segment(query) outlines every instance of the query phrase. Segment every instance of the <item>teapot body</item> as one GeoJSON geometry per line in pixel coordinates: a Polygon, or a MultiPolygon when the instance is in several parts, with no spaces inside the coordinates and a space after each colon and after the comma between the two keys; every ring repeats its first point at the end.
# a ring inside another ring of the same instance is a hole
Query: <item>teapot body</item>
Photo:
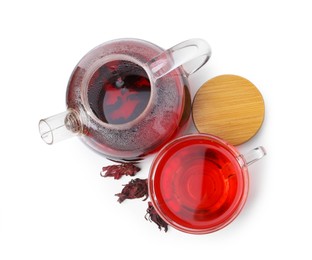
{"type": "Polygon", "coordinates": [[[211,49],[207,42],[201,39],[190,39],[165,50],[149,42],[137,39],[117,39],[97,46],[85,55],[75,67],[68,83],[66,97],[67,111],[44,119],[39,120],[39,131],[42,139],[49,145],[73,136],[79,136],[86,145],[109,158],[121,161],[139,160],[146,155],[156,151],[173,138],[182,133],[188,124],[191,111],[191,99],[189,90],[188,77],[202,67],[210,59],[211,49]]]}
{"type": "Polygon", "coordinates": [[[162,48],[145,41],[134,39],[121,39],[105,43],[93,49],[82,58],[73,71],[68,84],[66,96],[66,102],[68,110],[77,111],[81,125],[81,132],[80,136],[83,142],[95,150],[103,154],[108,158],[130,160],[138,159],[158,149],[179,133],[185,127],[190,115],[191,100],[189,95],[187,78],[182,68],[178,68],[157,79],[154,78],[147,64],[150,60],[164,52],[162,48]]]}

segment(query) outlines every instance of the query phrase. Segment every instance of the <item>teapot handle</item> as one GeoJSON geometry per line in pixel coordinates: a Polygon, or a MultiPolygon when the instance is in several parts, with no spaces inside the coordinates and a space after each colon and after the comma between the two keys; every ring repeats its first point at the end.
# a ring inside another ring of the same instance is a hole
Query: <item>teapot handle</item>
{"type": "Polygon", "coordinates": [[[211,49],[208,43],[201,39],[190,39],[174,46],[158,55],[146,63],[152,74],[154,81],[164,76],[180,66],[183,65],[183,68],[187,76],[190,75],[200,69],[209,59],[211,55],[211,49]]]}

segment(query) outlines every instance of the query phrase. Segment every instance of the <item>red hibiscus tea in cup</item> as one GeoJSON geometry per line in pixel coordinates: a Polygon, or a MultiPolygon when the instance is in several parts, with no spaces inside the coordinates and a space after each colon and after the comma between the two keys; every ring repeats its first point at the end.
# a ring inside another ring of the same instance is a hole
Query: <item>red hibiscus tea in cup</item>
{"type": "Polygon", "coordinates": [[[161,217],[170,225],[182,231],[197,234],[207,233],[215,231],[227,225],[238,215],[246,201],[248,190],[248,176],[247,163],[243,156],[238,153],[235,148],[218,138],[210,135],[199,134],[182,137],[173,141],[163,148],[154,160],[149,177],[149,190],[153,205],[161,217]]]}

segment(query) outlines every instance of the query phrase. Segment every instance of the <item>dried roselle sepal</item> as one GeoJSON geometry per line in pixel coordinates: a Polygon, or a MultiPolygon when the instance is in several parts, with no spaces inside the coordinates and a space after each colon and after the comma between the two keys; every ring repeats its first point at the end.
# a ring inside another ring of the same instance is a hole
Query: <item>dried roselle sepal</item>
{"type": "Polygon", "coordinates": [[[100,173],[102,177],[114,177],[114,179],[120,179],[123,175],[128,176],[133,176],[138,172],[140,171],[140,168],[138,167],[133,163],[123,163],[119,165],[112,165],[104,167],[102,169],[101,173],[100,173]]]}
{"type": "Polygon", "coordinates": [[[148,197],[148,190],[147,179],[141,179],[137,178],[135,179],[130,181],[128,184],[124,185],[124,187],[121,192],[122,193],[114,194],[119,197],[118,202],[121,203],[125,200],[128,199],[133,199],[145,197],[143,200],[144,202],[148,197]]]}
{"type": "Polygon", "coordinates": [[[159,229],[161,230],[163,227],[165,232],[169,231],[168,230],[168,225],[158,214],[153,206],[151,202],[148,202],[148,208],[146,212],[145,219],[155,223],[157,224],[159,229]]]}

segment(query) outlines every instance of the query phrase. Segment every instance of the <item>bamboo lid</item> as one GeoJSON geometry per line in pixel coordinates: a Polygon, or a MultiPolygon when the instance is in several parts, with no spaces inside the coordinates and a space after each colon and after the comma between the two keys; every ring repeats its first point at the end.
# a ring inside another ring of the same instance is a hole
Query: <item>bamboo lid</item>
{"type": "Polygon", "coordinates": [[[248,80],[242,77],[234,75],[221,75],[207,81],[198,91],[195,96],[193,104],[193,118],[195,126],[200,133],[206,133],[213,134],[222,138],[233,145],[238,145],[247,141],[257,133],[263,123],[264,117],[264,101],[262,96],[258,89],[248,80]]]}

